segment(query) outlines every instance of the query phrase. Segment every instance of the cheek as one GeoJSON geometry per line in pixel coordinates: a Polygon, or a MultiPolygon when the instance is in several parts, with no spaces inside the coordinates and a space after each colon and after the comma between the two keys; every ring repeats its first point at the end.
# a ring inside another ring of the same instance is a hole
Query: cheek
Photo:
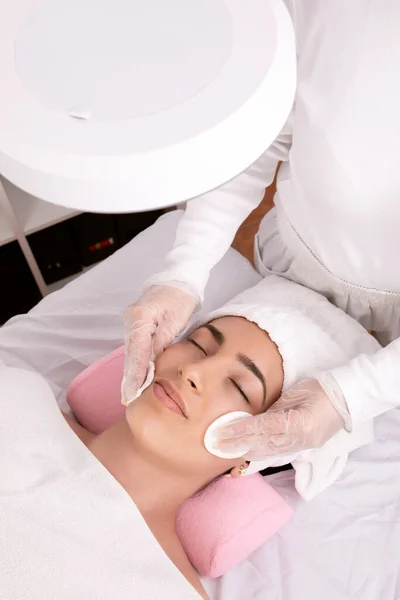
{"type": "Polygon", "coordinates": [[[126,418],[136,443],[140,449],[149,453],[154,457],[158,457],[161,463],[166,462],[176,470],[180,470],[189,475],[194,473],[199,467],[202,471],[205,466],[218,459],[209,454],[204,446],[203,440],[206,427],[200,420],[188,421],[173,413],[165,410],[154,397],[151,386],[135,401],[127,408],[126,418]]]}
{"type": "MultiPolygon", "coordinates": [[[[231,382],[224,378],[222,380],[218,380],[212,390],[207,393],[207,397],[204,406],[204,410],[202,416],[202,420],[205,430],[215,420],[225,414],[238,411],[254,414],[254,410],[251,405],[246,402],[242,397],[240,393],[235,390],[231,382]]],[[[245,389],[247,388],[243,385],[245,389]]]]}
{"type": "Polygon", "coordinates": [[[176,375],[179,366],[181,366],[184,358],[182,346],[178,343],[171,346],[165,350],[155,362],[155,372],[157,376],[166,376],[170,374],[176,375]]]}
{"type": "MultiPolygon", "coordinates": [[[[151,396],[151,387],[126,409],[126,418],[135,439],[135,443],[143,450],[154,458],[158,459],[161,467],[165,462],[168,467],[189,477],[194,476],[203,481],[211,480],[232,468],[236,462],[215,457],[207,451],[203,442],[205,431],[213,419],[205,421],[201,420],[191,423],[187,421],[182,421],[175,415],[160,411],[151,396]]],[[[221,410],[214,417],[220,416],[221,410]]]]}

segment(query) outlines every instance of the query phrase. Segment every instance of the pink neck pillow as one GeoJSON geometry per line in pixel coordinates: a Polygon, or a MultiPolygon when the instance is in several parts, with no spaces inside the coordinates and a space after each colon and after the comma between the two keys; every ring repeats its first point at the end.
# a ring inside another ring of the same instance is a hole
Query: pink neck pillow
{"type": "MultiPolygon", "coordinates": [[[[188,557],[201,576],[212,578],[218,577],[245,559],[284,526],[292,516],[292,510],[260,474],[256,474],[242,478],[222,478],[211,484],[196,496],[189,499],[181,508],[176,522],[177,532],[188,557]]],[[[84,427],[95,434],[101,433],[114,422],[124,416],[125,408],[121,405],[120,386],[123,374],[124,347],[121,347],[84,370],[71,384],[67,392],[67,400],[75,416],[84,427]]]]}

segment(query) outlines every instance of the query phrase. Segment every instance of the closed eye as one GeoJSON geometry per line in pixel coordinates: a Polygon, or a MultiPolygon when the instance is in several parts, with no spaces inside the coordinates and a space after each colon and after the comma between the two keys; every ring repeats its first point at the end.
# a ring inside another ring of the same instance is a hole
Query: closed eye
{"type": "Polygon", "coordinates": [[[231,383],[233,384],[235,388],[236,388],[247,403],[250,404],[250,402],[247,396],[242,389],[237,383],[236,381],[230,378],[231,383]]]}
{"type": "Polygon", "coordinates": [[[203,347],[200,346],[196,341],[191,338],[187,338],[187,341],[193,345],[197,348],[206,356],[207,356],[207,354],[203,347]]]}

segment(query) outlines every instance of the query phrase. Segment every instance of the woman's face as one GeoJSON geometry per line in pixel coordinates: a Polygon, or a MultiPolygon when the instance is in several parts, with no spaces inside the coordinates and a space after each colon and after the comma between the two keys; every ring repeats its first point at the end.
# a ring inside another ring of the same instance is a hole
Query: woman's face
{"type": "Polygon", "coordinates": [[[135,439],[145,451],[169,469],[188,477],[197,474],[200,481],[209,481],[224,472],[243,463],[243,459],[228,460],[215,457],[205,449],[203,439],[208,426],[217,418],[231,411],[245,411],[255,415],[266,411],[279,397],[283,382],[282,360],[277,348],[266,333],[256,325],[241,317],[223,317],[199,328],[183,340],[166,349],[156,362],[154,382],[137,400],[128,407],[126,417],[135,439]]]}

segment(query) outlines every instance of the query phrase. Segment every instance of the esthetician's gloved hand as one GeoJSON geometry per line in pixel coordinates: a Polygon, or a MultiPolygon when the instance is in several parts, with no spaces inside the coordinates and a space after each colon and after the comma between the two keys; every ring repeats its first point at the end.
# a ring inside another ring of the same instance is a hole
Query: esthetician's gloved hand
{"type": "Polygon", "coordinates": [[[320,447],[342,428],[350,428],[350,418],[346,401],[338,385],[332,375],[328,372],[319,377],[320,381],[313,379],[301,381],[285,392],[277,402],[264,414],[239,421],[218,431],[220,449],[226,451],[241,450],[250,452],[245,456],[250,460],[260,460],[279,455],[296,453],[308,449],[320,447]]]}
{"type": "Polygon", "coordinates": [[[129,401],[135,397],[137,391],[143,383],[146,377],[149,362],[154,361],[163,350],[172,343],[177,336],[187,325],[198,303],[198,299],[184,283],[174,281],[167,284],[150,286],[134,304],[126,308],[124,313],[126,353],[124,367],[125,386],[122,391],[124,398],[129,401]]]}

